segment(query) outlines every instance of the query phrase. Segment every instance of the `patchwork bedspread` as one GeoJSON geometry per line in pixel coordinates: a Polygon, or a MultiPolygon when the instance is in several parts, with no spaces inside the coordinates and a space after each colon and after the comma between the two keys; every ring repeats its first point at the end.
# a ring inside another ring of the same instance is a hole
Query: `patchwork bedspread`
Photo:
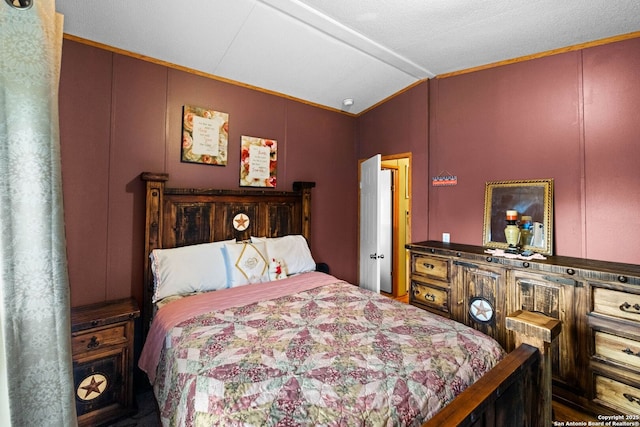
{"type": "MultiPolygon", "coordinates": [[[[429,418],[498,362],[505,355],[498,344],[490,338],[468,327],[357,287],[324,274],[323,284],[309,289],[201,314],[177,324],[168,334],[160,357],[154,387],[164,425],[197,426],[290,426],[296,425],[357,426],[417,426],[429,418]]],[[[286,287],[291,278],[274,283],[246,286],[255,293],[257,287],[286,287]]]]}

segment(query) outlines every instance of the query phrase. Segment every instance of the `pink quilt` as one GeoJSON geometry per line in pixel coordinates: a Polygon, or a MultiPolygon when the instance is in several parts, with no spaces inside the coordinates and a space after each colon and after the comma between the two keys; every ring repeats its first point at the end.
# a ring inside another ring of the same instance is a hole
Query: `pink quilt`
{"type": "Polygon", "coordinates": [[[505,354],[494,340],[468,327],[357,287],[322,273],[310,273],[280,281],[208,293],[170,303],[157,313],[139,364],[152,380],[164,425],[243,426],[316,426],[419,426],[496,364],[505,354]]]}

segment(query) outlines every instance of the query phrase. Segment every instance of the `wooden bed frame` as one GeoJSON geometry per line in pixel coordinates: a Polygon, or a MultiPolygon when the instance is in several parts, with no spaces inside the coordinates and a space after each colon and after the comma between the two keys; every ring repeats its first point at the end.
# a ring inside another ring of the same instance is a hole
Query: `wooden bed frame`
{"type": "MultiPolygon", "coordinates": [[[[311,190],[316,184],[311,182],[295,182],[291,191],[257,190],[222,190],[167,187],[168,174],[144,172],[140,178],[146,182],[146,204],[144,284],[142,311],[144,338],[148,331],[153,311],[151,300],[153,293],[153,279],[148,255],[156,248],[169,248],[228,239],[246,240],[253,236],[277,237],[292,234],[300,234],[311,241],[311,190]],[[240,232],[233,226],[237,214],[245,214],[250,220],[248,228],[240,232]]],[[[507,317],[507,326],[515,335],[519,346],[488,373],[466,390],[423,426],[547,426],[551,425],[551,389],[550,360],[547,349],[560,330],[559,322],[545,316],[524,312],[507,317]]]]}

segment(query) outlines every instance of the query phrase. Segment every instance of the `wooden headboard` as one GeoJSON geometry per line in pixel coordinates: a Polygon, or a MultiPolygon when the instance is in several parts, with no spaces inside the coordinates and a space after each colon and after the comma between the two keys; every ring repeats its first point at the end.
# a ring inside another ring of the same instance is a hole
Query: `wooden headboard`
{"type": "Polygon", "coordinates": [[[246,240],[253,236],[277,237],[292,234],[302,234],[310,243],[311,205],[311,190],[316,184],[312,182],[294,182],[292,191],[256,190],[225,190],[194,188],[170,188],[165,185],[169,178],[168,174],[144,172],[140,178],[146,182],[146,205],[143,302],[142,310],[143,324],[143,334],[146,338],[153,311],[151,300],[153,293],[153,277],[150,266],[149,255],[153,249],[178,247],[187,245],[232,239],[246,240]],[[234,218],[242,213],[249,219],[248,228],[239,232],[234,226],[234,218]]]}

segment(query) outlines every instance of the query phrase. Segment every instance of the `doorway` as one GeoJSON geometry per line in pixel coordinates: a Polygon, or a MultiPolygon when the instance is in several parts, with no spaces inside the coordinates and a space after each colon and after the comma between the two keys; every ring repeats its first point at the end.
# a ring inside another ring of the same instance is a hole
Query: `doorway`
{"type": "MultiPolygon", "coordinates": [[[[387,263],[388,267],[381,268],[381,292],[395,298],[401,298],[406,297],[408,290],[407,280],[408,268],[408,252],[404,246],[411,241],[410,235],[411,231],[411,176],[410,172],[411,158],[411,152],[392,155],[381,155],[381,169],[389,171],[391,175],[391,192],[390,201],[382,203],[383,208],[390,211],[391,224],[390,243],[390,253],[385,254],[392,262],[387,263]],[[385,280],[390,281],[390,289],[384,285],[385,280]],[[391,269],[387,273],[385,269],[391,269]]],[[[368,258],[360,253],[363,249],[359,246],[359,261],[368,258]]],[[[361,159],[359,167],[359,183],[361,178],[361,159]]],[[[359,231],[362,219],[359,213],[359,231]]],[[[359,187],[359,205],[361,199],[361,191],[359,187]]],[[[360,205],[357,212],[361,212],[360,205]]],[[[359,245],[361,240],[359,235],[359,245]]]]}

